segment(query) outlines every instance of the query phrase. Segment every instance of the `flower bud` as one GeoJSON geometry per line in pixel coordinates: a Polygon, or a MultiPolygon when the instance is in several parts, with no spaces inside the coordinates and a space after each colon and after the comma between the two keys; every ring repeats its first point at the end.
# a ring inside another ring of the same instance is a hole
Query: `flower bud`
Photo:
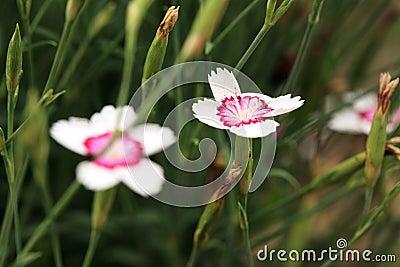
{"type": "Polygon", "coordinates": [[[6,81],[8,92],[11,93],[15,92],[18,87],[19,83],[22,73],[22,49],[21,38],[20,33],[19,26],[17,23],[15,30],[11,39],[9,43],[7,54],[6,65],[6,81]]]}
{"type": "Polygon", "coordinates": [[[117,187],[113,187],[113,188],[103,191],[97,191],[95,194],[93,205],[92,214],[92,229],[97,230],[101,230],[107,220],[109,212],[110,211],[114,201],[117,187]]]}
{"type": "Polygon", "coordinates": [[[116,8],[116,4],[114,2],[110,2],[96,15],[89,29],[88,33],[89,39],[91,39],[99,33],[110,21],[114,13],[116,8]]]}
{"type": "Polygon", "coordinates": [[[157,31],[152,43],[148,51],[145,63],[143,72],[142,83],[159,71],[160,71],[163,63],[168,43],[169,34],[172,30],[178,18],[179,6],[176,8],[172,5],[167,11],[164,18],[160,24],[157,31]]]}
{"type": "Polygon", "coordinates": [[[230,0],[206,0],[202,6],[197,14],[187,38],[184,43],[180,54],[179,55],[177,62],[184,62],[199,56],[203,50],[206,43],[212,35],[222,18],[225,12],[227,6],[230,0]]]}
{"type": "Polygon", "coordinates": [[[71,22],[75,20],[85,0],[68,0],[66,8],[65,16],[67,22],[71,22]]]}
{"type": "Polygon", "coordinates": [[[390,105],[390,100],[395,89],[399,82],[398,78],[392,81],[389,73],[382,73],[380,76],[380,85],[378,95],[378,104],[373,119],[370,132],[367,139],[366,146],[366,160],[364,168],[367,186],[374,187],[381,173],[381,167],[384,156],[386,145],[386,133],[388,118],[388,113],[390,105]]]}

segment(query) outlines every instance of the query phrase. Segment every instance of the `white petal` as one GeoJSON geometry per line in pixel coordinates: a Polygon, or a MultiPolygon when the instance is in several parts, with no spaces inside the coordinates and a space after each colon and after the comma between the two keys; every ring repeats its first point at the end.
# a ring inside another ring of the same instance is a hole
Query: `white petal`
{"type": "Polygon", "coordinates": [[[123,167],[111,169],[100,166],[93,162],[88,161],[84,161],[79,163],[76,169],[76,176],[78,181],[87,189],[95,191],[100,191],[109,189],[117,185],[120,181],[118,171],[118,169],[128,169],[123,167]]]}
{"type": "Polygon", "coordinates": [[[258,93],[242,93],[241,96],[244,97],[244,96],[257,97],[263,100],[267,103],[269,103],[273,98],[270,97],[270,96],[258,93]]]}
{"type": "Polygon", "coordinates": [[[344,108],[334,114],[333,118],[329,121],[328,127],[332,130],[339,132],[350,133],[356,134],[363,133],[368,134],[371,124],[366,121],[362,122],[364,121],[359,117],[359,114],[350,108],[344,108]]]}
{"type": "Polygon", "coordinates": [[[214,98],[218,101],[219,101],[226,97],[235,96],[240,94],[240,88],[235,77],[232,72],[231,72],[226,69],[217,68],[215,73],[213,70],[209,76],[208,74],[208,79],[214,98]]]}
{"type": "Polygon", "coordinates": [[[280,124],[272,120],[265,120],[265,121],[258,123],[254,123],[237,127],[233,127],[229,128],[230,131],[236,135],[248,138],[254,138],[263,137],[268,135],[276,131],[276,127],[280,124]]]}
{"type": "Polygon", "coordinates": [[[374,93],[370,93],[355,99],[353,106],[356,111],[364,112],[362,111],[368,110],[372,108],[376,107],[377,103],[377,95],[374,93]]]}
{"type": "Polygon", "coordinates": [[[165,182],[163,168],[156,163],[151,161],[150,159],[144,158],[136,165],[129,167],[129,172],[122,171],[121,173],[122,182],[132,190],[137,193],[143,196],[155,195],[161,191],[164,180],[165,182]]]}
{"type": "Polygon", "coordinates": [[[53,124],[50,130],[50,136],[54,139],[60,144],[65,147],[79,154],[84,155],[88,154],[84,145],[84,141],[89,137],[97,135],[104,133],[101,128],[94,125],[90,123],[87,119],[71,117],[67,120],[60,120],[53,124]]]}
{"type": "Polygon", "coordinates": [[[131,106],[125,106],[116,108],[113,106],[109,105],[103,107],[101,111],[98,113],[93,114],[90,120],[93,124],[100,125],[97,127],[101,127],[105,129],[105,131],[109,131],[122,130],[128,127],[135,120],[136,116],[135,112],[131,106]],[[118,125],[116,124],[118,119],[118,125]]]}
{"type": "Polygon", "coordinates": [[[219,103],[213,100],[207,99],[203,99],[205,100],[200,100],[196,103],[192,105],[192,109],[194,113],[194,117],[198,119],[202,122],[212,127],[220,129],[226,129],[229,127],[224,126],[220,119],[217,115],[217,108],[219,104],[219,103]]]}
{"type": "Polygon", "coordinates": [[[276,98],[272,98],[268,105],[268,106],[274,110],[266,114],[266,116],[270,117],[271,116],[275,116],[290,112],[298,108],[303,105],[304,101],[305,100],[301,100],[300,96],[298,96],[291,98],[291,94],[287,94],[289,95],[280,96],[276,98]]]}
{"type": "Polygon", "coordinates": [[[148,156],[159,152],[167,148],[176,142],[177,138],[172,130],[166,127],[162,127],[157,124],[148,123],[146,124],[136,126],[128,132],[131,137],[136,140],[143,144],[145,150],[144,154],[148,156]]]}

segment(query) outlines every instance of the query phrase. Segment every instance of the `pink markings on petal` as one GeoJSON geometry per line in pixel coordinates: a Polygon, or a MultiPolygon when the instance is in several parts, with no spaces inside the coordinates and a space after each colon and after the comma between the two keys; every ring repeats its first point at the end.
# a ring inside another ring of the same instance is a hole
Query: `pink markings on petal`
{"type": "MultiPolygon", "coordinates": [[[[119,166],[132,166],[136,164],[140,161],[143,150],[142,144],[126,135],[122,137],[118,137],[113,143],[104,153],[93,160],[97,164],[104,167],[112,169],[119,166]]],[[[113,135],[112,131],[104,134],[87,138],[84,142],[85,148],[86,146],[88,156],[92,156],[102,152],[107,145],[112,139],[113,135]]]]}
{"type": "Polygon", "coordinates": [[[359,111],[359,116],[364,120],[368,121],[368,122],[372,123],[374,115],[376,110],[376,106],[372,106],[374,107],[371,107],[364,111],[360,112],[359,111]]]}
{"type": "Polygon", "coordinates": [[[226,97],[221,100],[221,105],[217,108],[218,112],[217,114],[220,118],[220,121],[226,126],[231,127],[235,126],[236,127],[253,123],[257,123],[261,122],[265,120],[264,115],[274,110],[268,106],[264,100],[256,96],[235,96],[237,97],[230,96],[232,97],[226,97]]]}

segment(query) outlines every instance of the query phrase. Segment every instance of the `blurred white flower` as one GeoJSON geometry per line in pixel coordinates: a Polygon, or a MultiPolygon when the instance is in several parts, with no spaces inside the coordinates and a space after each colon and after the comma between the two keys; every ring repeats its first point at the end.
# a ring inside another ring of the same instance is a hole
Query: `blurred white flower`
{"type": "MultiPolygon", "coordinates": [[[[358,97],[359,93],[348,92],[344,96],[344,101],[348,103],[354,102],[350,107],[344,108],[334,114],[331,120],[328,125],[329,128],[334,131],[355,134],[364,134],[368,135],[371,127],[373,118],[376,110],[377,104],[377,96],[375,93],[371,93],[358,97]]],[[[397,108],[393,113],[389,115],[387,127],[387,132],[391,132],[399,125],[400,121],[400,108],[397,108]]]]}
{"type": "Polygon", "coordinates": [[[280,125],[273,120],[267,118],[286,113],[298,108],[303,105],[304,101],[298,96],[291,98],[290,94],[273,98],[266,95],[255,93],[241,93],[238,83],[232,72],[225,69],[217,68],[216,72],[212,71],[208,78],[213,95],[215,99],[203,99],[192,105],[194,116],[202,122],[210,126],[220,129],[226,129],[239,136],[250,138],[264,137],[276,131],[276,127],[280,125]]]}
{"type": "Polygon", "coordinates": [[[88,189],[95,191],[106,190],[113,187],[121,182],[137,193],[143,196],[154,195],[161,191],[164,180],[163,168],[147,157],[161,151],[176,142],[176,137],[171,129],[150,123],[136,126],[132,128],[124,128],[124,125],[128,126],[135,120],[136,115],[132,107],[128,106],[121,107],[105,106],[99,113],[95,113],[90,119],[71,117],[67,120],[61,120],[53,124],[50,130],[50,135],[59,143],[72,151],[85,156],[94,156],[93,160],[84,161],[79,163],[76,169],[76,179],[88,189]],[[105,149],[112,139],[115,132],[119,135],[109,147],[105,149]],[[121,119],[117,118],[120,112],[121,119]]]}

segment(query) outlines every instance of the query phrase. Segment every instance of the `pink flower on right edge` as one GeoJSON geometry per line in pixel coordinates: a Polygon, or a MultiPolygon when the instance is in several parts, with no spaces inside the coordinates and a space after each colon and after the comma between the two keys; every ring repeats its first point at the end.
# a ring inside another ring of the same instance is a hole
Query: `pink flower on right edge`
{"type": "Polygon", "coordinates": [[[220,129],[226,129],[239,136],[250,138],[257,138],[266,136],[276,131],[276,127],[280,125],[272,119],[272,117],[293,111],[303,105],[304,101],[298,96],[292,98],[290,94],[273,98],[264,94],[254,93],[242,93],[234,74],[226,69],[217,68],[216,71],[212,71],[208,78],[214,99],[203,99],[192,105],[192,109],[196,118],[202,122],[212,127],[220,129]]]}
{"type": "MultiPolygon", "coordinates": [[[[353,134],[364,134],[368,135],[370,131],[374,115],[376,110],[377,104],[377,95],[374,93],[370,93],[357,98],[358,93],[349,92],[344,95],[344,101],[349,102],[353,102],[353,104],[349,107],[344,108],[334,114],[331,120],[328,125],[329,128],[334,131],[353,134]]],[[[389,115],[387,127],[387,132],[390,132],[396,129],[396,128],[400,123],[400,108],[398,108],[389,115]]]]}

